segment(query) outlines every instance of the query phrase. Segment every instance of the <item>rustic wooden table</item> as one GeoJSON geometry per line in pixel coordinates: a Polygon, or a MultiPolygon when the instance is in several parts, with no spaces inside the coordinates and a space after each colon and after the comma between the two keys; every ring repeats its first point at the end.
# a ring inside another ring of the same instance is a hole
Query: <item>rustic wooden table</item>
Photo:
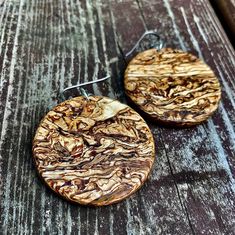
{"type": "Polygon", "coordinates": [[[116,0],[90,0],[52,0],[48,1],[40,0],[31,1],[21,0],[0,0],[0,124],[1,138],[0,142],[1,164],[1,234],[158,234],[235,234],[235,136],[234,132],[235,120],[235,79],[235,53],[210,5],[208,0],[116,0]],[[222,86],[222,99],[218,111],[206,122],[196,127],[185,129],[168,129],[149,122],[150,126],[155,138],[157,148],[155,165],[151,177],[142,189],[128,199],[116,205],[99,208],[89,208],[71,204],[63,200],[47,189],[37,176],[32,160],[31,143],[36,128],[40,120],[50,108],[58,103],[58,92],[68,85],[90,80],[102,75],[100,71],[108,71],[112,73],[112,80],[106,83],[93,86],[93,93],[119,99],[125,103],[122,84],[122,76],[126,66],[123,56],[146,29],[157,29],[166,40],[168,46],[190,51],[202,58],[210,65],[218,76],[222,86]]]}

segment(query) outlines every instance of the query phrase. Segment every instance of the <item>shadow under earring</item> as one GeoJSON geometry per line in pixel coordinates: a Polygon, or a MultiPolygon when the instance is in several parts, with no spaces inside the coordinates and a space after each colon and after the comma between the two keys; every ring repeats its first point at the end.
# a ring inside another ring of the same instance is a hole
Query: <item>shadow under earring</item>
{"type": "MultiPolygon", "coordinates": [[[[47,185],[55,192],[69,201],[85,205],[100,206],[107,205],[121,201],[132,194],[140,188],[146,180],[153,165],[155,154],[155,149],[153,137],[149,128],[141,116],[128,106],[117,101],[106,97],[88,95],[82,90],[84,96],[79,96],[63,102],[58,105],[48,112],[41,122],[36,132],[33,142],[33,155],[38,173],[47,185]]],[[[100,78],[100,80],[89,82],[71,87],[65,90],[76,87],[78,87],[105,80],[100,78]]]]}
{"type": "MultiPolygon", "coordinates": [[[[124,82],[125,90],[128,97],[143,111],[156,122],[174,126],[192,126],[201,123],[210,117],[218,107],[219,102],[221,98],[221,90],[219,82],[211,68],[200,59],[190,53],[175,49],[167,48],[162,49],[163,45],[162,40],[157,48],[146,50],[136,55],[129,63],[125,71],[124,82]]],[[[159,36],[152,31],[145,33],[137,43],[136,47],[145,36],[149,34],[155,34],[159,41],[159,36]]],[[[132,48],[131,53],[134,52],[132,48]]]]}

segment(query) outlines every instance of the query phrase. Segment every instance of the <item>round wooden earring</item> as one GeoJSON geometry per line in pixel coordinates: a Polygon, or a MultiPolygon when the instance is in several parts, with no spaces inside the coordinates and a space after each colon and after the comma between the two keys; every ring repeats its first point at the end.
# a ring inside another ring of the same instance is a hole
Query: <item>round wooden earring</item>
{"type": "Polygon", "coordinates": [[[33,142],[33,155],[38,173],[47,185],[55,192],[67,200],[84,205],[99,206],[112,204],[120,201],[128,197],[140,188],[146,180],[153,165],[155,154],[154,140],[149,128],[141,116],[128,106],[117,101],[106,97],[92,96],[87,97],[80,96],[61,103],[48,112],[41,122],[36,132],[33,142]]]}
{"type": "Polygon", "coordinates": [[[130,62],[127,67],[125,72],[124,83],[126,94],[138,107],[154,120],[161,123],[176,126],[192,126],[201,123],[210,117],[218,107],[221,96],[221,90],[219,82],[211,68],[200,59],[190,53],[169,48],[159,49],[161,50],[152,49],[144,51],[136,55],[130,62]]]}

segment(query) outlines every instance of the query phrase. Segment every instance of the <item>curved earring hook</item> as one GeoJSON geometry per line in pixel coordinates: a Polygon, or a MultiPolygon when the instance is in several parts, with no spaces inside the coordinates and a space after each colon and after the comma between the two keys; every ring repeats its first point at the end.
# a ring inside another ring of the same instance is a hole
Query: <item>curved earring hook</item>
{"type": "Polygon", "coordinates": [[[79,88],[80,91],[83,96],[87,99],[89,99],[89,93],[88,95],[86,91],[83,87],[82,89],[82,86],[86,86],[87,85],[96,83],[107,80],[107,79],[111,77],[112,76],[108,75],[104,77],[93,81],[90,81],[75,85],[65,88],[62,92],[63,95],[65,93],[63,92],[70,90],[70,89],[79,88]]]}
{"type": "Polygon", "coordinates": [[[148,35],[153,35],[157,38],[158,42],[158,43],[155,48],[158,50],[162,49],[165,43],[161,37],[156,33],[157,32],[153,30],[149,30],[145,32],[139,39],[130,51],[126,53],[125,57],[126,57],[130,56],[133,52],[139,45],[142,40],[148,35]]]}
{"type": "Polygon", "coordinates": [[[68,90],[72,89],[77,88],[91,84],[97,83],[103,81],[104,81],[112,76],[108,75],[104,77],[103,78],[92,81],[90,81],[79,84],[68,87],[63,90],[63,93],[68,90]]]}

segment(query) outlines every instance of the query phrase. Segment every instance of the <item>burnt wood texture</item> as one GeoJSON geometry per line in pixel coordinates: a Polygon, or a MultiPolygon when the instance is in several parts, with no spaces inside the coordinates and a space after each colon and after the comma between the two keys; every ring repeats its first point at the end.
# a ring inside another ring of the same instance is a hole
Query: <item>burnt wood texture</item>
{"type": "Polygon", "coordinates": [[[235,85],[234,81],[235,67],[235,53],[208,0],[140,0],[110,1],[66,0],[51,1],[0,0],[0,129],[1,133],[0,148],[1,160],[1,234],[215,234],[235,234],[235,130],[235,85]],[[32,141],[36,130],[41,120],[49,110],[60,102],[59,92],[65,87],[104,76],[108,72],[112,74],[111,80],[88,87],[90,92],[98,96],[102,95],[125,102],[123,83],[125,69],[127,65],[124,56],[146,29],[157,29],[159,33],[166,41],[166,46],[187,51],[201,58],[213,69],[221,85],[221,100],[218,109],[209,120],[195,127],[182,129],[166,128],[146,120],[154,136],[156,148],[155,162],[149,179],[142,188],[129,198],[115,205],[96,208],[81,206],[67,202],[48,189],[38,176],[33,162],[32,141]]]}
{"type": "Polygon", "coordinates": [[[124,85],[126,93],[135,104],[152,118],[155,122],[175,126],[190,126],[198,124],[202,122],[212,115],[217,108],[221,95],[220,85],[214,73],[209,66],[195,56],[186,52],[169,48],[164,48],[158,51],[155,49],[150,49],[140,53],[130,61],[125,71],[124,80],[124,85]]]}
{"type": "Polygon", "coordinates": [[[85,97],[79,96],[72,99],[66,100],[48,112],[41,122],[36,132],[33,143],[33,153],[35,160],[37,169],[41,177],[50,188],[68,200],[84,205],[101,206],[116,203],[124,199],[132,194],[141,187],[147,179],[154,162],[155,156],[155,150],[153,136],[149,128],[141,116],[128,106],[110,98],[93,96],[85,97]]]}

